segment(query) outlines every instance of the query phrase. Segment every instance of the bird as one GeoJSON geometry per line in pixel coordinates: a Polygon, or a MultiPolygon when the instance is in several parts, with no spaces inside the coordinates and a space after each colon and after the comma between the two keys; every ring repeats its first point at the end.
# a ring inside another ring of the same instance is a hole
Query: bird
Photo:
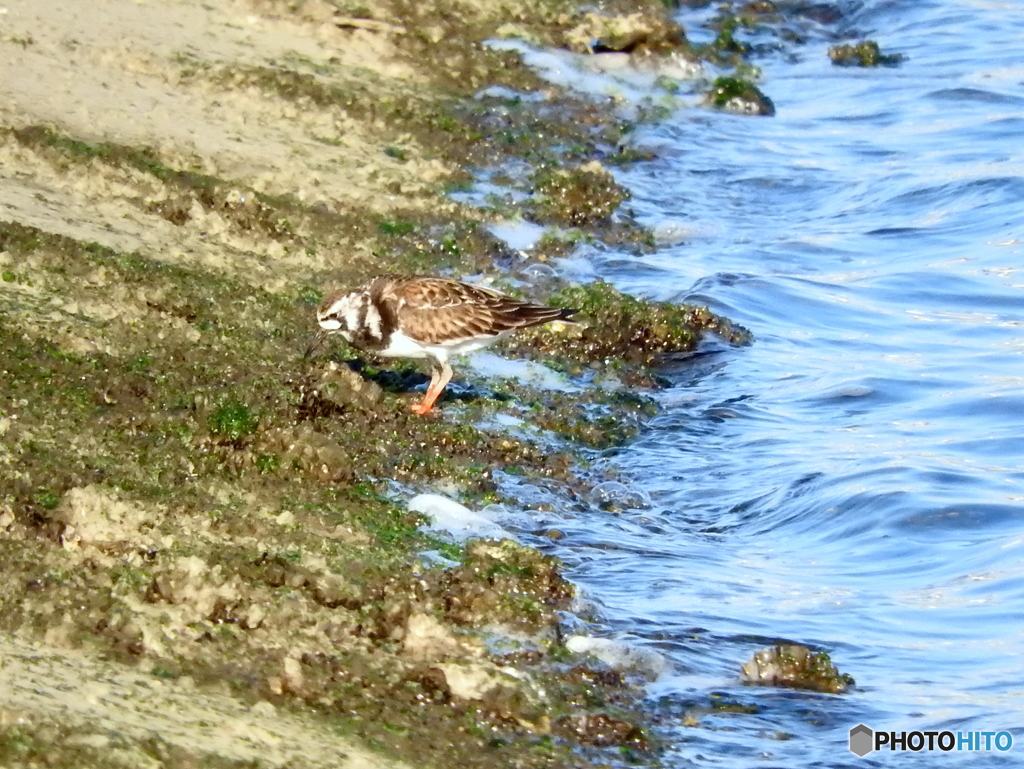
{"type": "Polygon", "coordinates": [[[432,362],[432,377],[424,398],[409,409],[419,415],[428,414],[453,376],[449,358],[481,349],[519,329],[570,318],[576,310],[534,304],[513,298],[492,289],[456,280],[429,276],[380,275],[350,291],[342,289],[329,294],[317,308],[317,321],[320,329],[306,353],[307,357],[329,336],[339,334],[353,347],[385,357],[428,359],[432,362]]]}

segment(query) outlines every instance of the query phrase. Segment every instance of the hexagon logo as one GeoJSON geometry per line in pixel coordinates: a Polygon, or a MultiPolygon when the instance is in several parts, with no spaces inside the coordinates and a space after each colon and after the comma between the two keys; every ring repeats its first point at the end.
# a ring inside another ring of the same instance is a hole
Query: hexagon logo
{"type": "Polygon", "coordinates": [[[849,730],[849,750],[855,754],[861,757],[865,756],[874,749],[873,729],[863,724],[859,724],[849,730]]]}

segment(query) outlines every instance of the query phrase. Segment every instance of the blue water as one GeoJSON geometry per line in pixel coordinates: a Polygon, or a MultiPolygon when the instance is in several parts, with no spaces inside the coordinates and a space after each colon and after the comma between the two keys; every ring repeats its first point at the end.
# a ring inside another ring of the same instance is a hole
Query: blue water
{"type": "Polygon", "coordinates": [[[771,766],[1024,765],[1024,2],[880,0],[861,4],[848,24],[908,58],[898,69],[832,67],[824,36],[758,62],[778,114],[773,118],[740,117],[687,106],[642,131],[635,141],[660,149],[658,158],[617,172],[641,221],[655,228],[671,222],[693,230],[690,240],[641,257],[594,249],[586,256],[594,271],[626,290],[662,299],[704,303],[755,332],[751,347],[711,352],[668,368],[674,386],[659,394],[662,410],[637,441],[605,460],[652,500],[651,508],[617,515],[596,510],[562,525],[569,535],[558,548],[576,582],[598,603],[598,629],[663,651],[675,668],[650,688],[650,706],[671,742],[668,766],[771,766]],[[825,648],[858,685],[849,695],[833,696],[740,685],[737,670],[755,651],[781,638],[825,648]],[[847,731],[859,721],[883,730],[1010,730],[1016,743],[1009,753],[851,755],[847,731]],[[758,707],[754,714],[708,712],[721,698],[758,707]]]}

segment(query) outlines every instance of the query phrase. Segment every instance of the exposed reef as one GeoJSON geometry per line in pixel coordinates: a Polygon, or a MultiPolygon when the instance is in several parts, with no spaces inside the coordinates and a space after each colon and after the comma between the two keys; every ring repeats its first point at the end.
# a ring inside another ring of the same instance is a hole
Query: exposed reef
{"type": "Polygon", "coordinates": [[[776,113],[774,103],[754,84],[744,79],[723,76],[716,79],[712,88],[707,95],[707,103],[719,109],[740,114],[749,114],[767,116],[772,116],[776,113]]]}
{"type": "Polygon", "coordinates": [[[773,647],[758,651],[742,668],[742,677],[747,683],[771,686],[809,690],[833,694],[843,694],[856,683],[848,674],[840,674],[825,651],[813,651],[805,646],[797,644],[779,644],[773,647]]]}
{"type": "Polygon", "coordinates": [[[883,54],[878,43],[872,40],[865,40],[855,43],[835,45],[829,48],[828,55],[834,65],[841,66],[853,66],[868,67],[885,66],[892,67],[897,66],[906,58],[901,54],[883,54]]]}

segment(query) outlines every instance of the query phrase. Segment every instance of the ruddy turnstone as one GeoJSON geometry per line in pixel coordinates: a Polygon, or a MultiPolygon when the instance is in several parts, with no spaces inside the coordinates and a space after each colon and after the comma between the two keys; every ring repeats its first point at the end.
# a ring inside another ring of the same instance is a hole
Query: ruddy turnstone
{"type": "Polygon", "coordinates": [[[570,318],[574,310],[537,305],[512,298],[490,289],[453,280],[423,276],[409,277],[386,275],[374,279],[351,291],[340,291],[330,294],[318,308],[317,319],[321,329],[306,356],[329,335],[339,333],[354,347],[386,357],[430,358],[433,366],[431,382],[422,401],[410,407],[412,411],[421,415],[428,413],[452,377],[451,357],[481,349],[518,329],[570,318]]]}

